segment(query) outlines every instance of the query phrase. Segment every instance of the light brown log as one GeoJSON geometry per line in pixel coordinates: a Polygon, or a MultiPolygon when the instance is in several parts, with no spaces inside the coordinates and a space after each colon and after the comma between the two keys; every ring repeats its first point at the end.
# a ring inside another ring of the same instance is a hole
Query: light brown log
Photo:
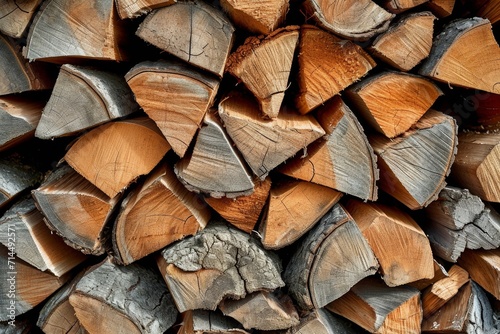
{"type": "Polygon", "coordinates": [[[500,19],[500,5],[497,1],[491,0],[477,0],[473,4],[475,10],[474,14],[481,17],[488,19],[492,24],[496,24],[500,19]]]}
{"type": "Polygon", "coordinates": [[[219,80],[212,76],[200,72],[182,63],[161,61],[153,62],[146,61],[138,64],[127,73],[125,77],[134,94],[137,101],[150,118],[155,122],[177,155],[183,157],[200,126],[206,112],[212,105],[219,86],[219,80]]]}
{"type": "Polygon", "coordinates": [[[242,328],[241,324],[229,317],[224,316],[220,311],[199,310],[188,310],[182,314],[182,322],[176,334],[214,334],[221,333],[250,334],[242,328]]]}
{"type": "Polygon", "coordinates": [[[379,171],[376,164],[376,156],[361,126],[353,113],[340,97],[334,97],[318,108],[317,113],[317,118],[327,134],[323,140],[318,140],[307,148],[307,156],[299,153],[294,158],[287,161],[278,168],[280,172],[295,178],[323,185],[360,198],[364,200],[376,200],[378,195],[376,183],[379,177],[379,171]]]}
{"type": "Polygon", "coordinates": [[[434,274],[433,278],[429,279],[424,279],[414,282],[407,284],[420,290],[423,290],[431,285],[436,282],[449,276],[446,270],[443,266],[443,265],[434,259],[433,264],[434,262],[434,274]]]}
{"type": "Polygon", "coordinates": [[[135,18],[143,15],[148,13],[152,10],[158,8],[171,5],[177,2],[177,0],[116,0],[116,5],[118,13],[121,19],[131,18],[135,18]]]}
{"type": "Polygon", "coordinates": [[[75,170],[111,198],[121,192],[139,176],[149,173],[160,161],[170,148],[168,143],[152,120],[144,116],[139,118],[107,123],[81,136],[68,151],[64,158],[75,170]]]}
{"type": "Polygon", "coordinates": [[[158,9],[149,14],[139,27],[136,33],[140,38],[153,45],[189,63],[214,73],[222,78],[225,64],[232,47],[234,27],[221,12],[202,1],[197,0],[189,2],[178,2],[170,6],[158,9]]]}
{"type": "Polygon", "coordinates": [[[305,114],[320,105],[333,96],[338,94],[344,89],[361,78],[376,65],[375,61],[357,45],[349,41],[342,40],[335,36],[325,31],[310,25],[306,25],[301,28],[299,47],[298,67],[298,87],[299,91],[295,98],[295,103],[300,113],[305,114]]]}
{"type": "Polygon", "coordinates": [[[429,0],[384,0],[384,6],[389,12],[394,13],[400,13],[413,8],[417,6],[427,2],[429,0]]]}
{"type": "Polygon", "coordinates": [[[433,256],[429,242],[425,234],[416,222],[406,213],[394,207],[372,203],[365,203],[359,200],[350,199],[346,204],[346,209],[350,213],[372,249],[380,265],[380,272],[385,283],[391,287],[403,285],[423,279],[432,279],[434,275],[434,267],[433,256]]]}
{"type": "Polygon", "coordinates": [[[296,47],[298,43],[299,35],[299,26],[290,26],[285,28],[280,28],[268,36],[250,37],[245,40],[245,43],[229,56],[226,66],[226,70],[241,81],[254,95],[257,99],[261,110],[266,117],[272,118],[276,118],[279,112],[285,95],[285,91],[289,86],[288,82],[296,47]]]}
{"type": "Polygon", "coordinates": [[[452,14],[455,4],[455,0],[429,0],[426,4],[427,6],[434,14],[440,18],[444,18],[449,16],[452,14]]]}
{"type": "Polygon", "coordinates": [[[355,111],[374,129],[389,138],[393,138],[409,130],[429,109],[434,103],[439,96],[443,94],[441,90],[432,82],[420,76],[398,72],[387,71],[365,79],[349,88],[345,94],[356,108],[355,111]]]}
{"type": "Polygon", "coordinates": [[[435,199],[446,184],[445,179],[448,175],[456,153],[457,140],[456,135],[457,128],[454,118],[433,110],[429,110],[411,129],[402,135],[393,139],[388,139],[380,135],[369,136],[370,142],[378,156],[378,165],[381,171],[379,184],[380,188],[413,210],[425,207],[435,199]]]}
{"type": "Polygon", "coordinates": [[[311,313],[300,319],[300,324],[291,328],[285,332],[280,332],[280,334],[309,334],[313,333],[316,334],[357,334],[364,330],[353,323],[339,316],[333,314],[325,309],[321,308],[312,310],[311,313]]]}
{"type": "Polygon", "coordinates": [[[326,187],[304,181],[283,180],[282,182],[273,184],[269,198],[269,202],[264,212],[262,221],[259,226],[259,232],[263,246],[267,249],[277,249],[282,248],[291,244],[297,240],[314,226],[342,197],[342,193],[326,187]]]}
{"type": "Polygon", "coordinates": [[[21,38],[24,34],[36,10],[42,1],[43,0],[26,0],[22,1],[10,0],[0,2],[0,32],[7,36],[15,38],[21,38]]]}
{"type": "Polygon", "coordinates": [[[150,173],[142,185],[132,191],[122,203],[121,210],[113,227],[113,243],[114,255],[120,264],[127,265],[148,255],[178,240],[194,234],[205,227],[211,217],[211,212],[204,202],[194,193],[188,191],[176,177],[173,168],[162,162],[157,168],[150,173]]]}
{"type": "Polygon", "coordinates": [[[493,295],[498,300],[500,300],[500,248],[492,250],[468,250],[464,251],[458,260],[459,265],[469,272],[470,277],[484,289],[493,295]]]}

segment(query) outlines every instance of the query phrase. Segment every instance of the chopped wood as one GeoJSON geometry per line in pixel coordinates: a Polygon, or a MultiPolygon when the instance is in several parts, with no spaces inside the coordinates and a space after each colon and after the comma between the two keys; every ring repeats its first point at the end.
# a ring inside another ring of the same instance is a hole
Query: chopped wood
{"type": "Polygon", "coordinates": [[[36,129],[35,136],[42,139],[50,139],[56,137],[72,135],[76,133],[106,122],[129,115],[139,110],[139,106],[134,100],[134,96],[122,76],[116,73],[87,67],[65,64],[61,68],[50,98],[43,110],[41,118],[36,129]]]}
{"type": "Polygon", "coordinates": [[[417,6],[427,2],[429,0],[383,0],[385,8],[392,13],[400,13],[413,8],[417,6]]]}
{"type": "Polygon", "coordinates": [[[379,266],[374,254],[352,218],[341,205],[337,204],[309,232],[300,244],[298,249],[292,256],[284,274],[284,279],[287,284],[290,294],[302,310],[310,310],[314,308],[320,308],[337,299],[349,291],[351,287],[364,278],[375,273],[379,266]]]}
{"type": "Polygon", "coordinates": [[[432,279],[434,275],[434,267],[433,256],[429,242],[425,234],[416,222],[406,213],[394,207],[372,203],[365,203],[359,200],[351,199],[346,203],[346,209],[351,215],[371,247],[380,265],[380,272],[385,283],[391,287],[403,285],[423,279],[432,279]]]}
{"type": "Polygon", "coordinates": [[[229,135],[255,175],[263,179],[267,176],[270,171],[308,145],[325,134],[323,129],[312,115],[300,115],[293,112],[283,112],[274,119],[263,119],[259,116],[258,107],[253,99],[242,94],[231,94],[219,104],[219,114],[229,135]]]}
{"type": "Polygon", "coordinates": [[[345,94],[356,108],[355,110],[374,129],[389,138],[393,138],[409,130],[430,108],[439,96],[443,94],[441,90],[431,81],[419,76],[398,72],[386,71],[365,79],[346,90],[345,94]]]}
{"type": "Polygon", "coordinates": [[[486,19],[476,17],[451,22],[435,39],[429,56],[418,72],[421,74],[452,85],[481,90],[493,93],[500,93],[500,86],[497,79],[500,75],[500,48],[493,34],[491,23],[486,19]]]}
{"type": "Polygon", "coordinates": [[[304,181],[284,180],[282,182],[273,184],[271,188],[268,205],[263,215],[263,219],[259,226],[259,232],[263,246],[267,249],[277,249],[282,248],[291,244],[297,240],[314,226],[342,197],[342,193],[330,188],[304,181]]]}
{"type": "Polygon", "coordinates": [[[107,123],[81,136],[68,151],[63,159],[74,169],[107,195],[112,198],[122,191],[139,176],[149,173],[160,161],[170,148],[170,146],[153,121],[145,117],[107,123]]]}
{"type": "Polygon", "coordinates": [[[252,37],[247,38],[244,44],[231,54],[226,63],[226,70],[241,81],[254,95],[257,99],[261,109],[264,115],[270,118],[276,118],[280,110],[285,94],[285,92],[289,85],[288,81],[296,48],[299,38],[299,27],[295,26],[288,26],[290,27],[280,28],[268,36],[252,37]]]}
{"type": "Polygon", "coordinates": [[[18,1],[14,0],[8,0],[0,2],[0,32],[5,35],[15,38],[21,38],[27,29],[35,12],[42,1],[43,0],[25,0],[18,4],[18,1]]]}
{"type": "Polygon", "coordinates": [[[435,199],[446,184],[445,179],[448,175],[456,153],[457,139],[457,126],[453,118],[437,111],[429,110],[411,129],[402,135],[393,139],[389,139],[377,134],[369,137],[370,142],[378,156],[378,165],[381,171],[379,187],[383,190],[413,210],[425,207],[435,199]]]}
{"type": "Polygon", "coordinates": [[[162,162],[157,168],[150,173],[142,185],[132,191],[122,203],[121,210],[113,227],[113,244],[114,254],[120,264],[127,265],[165,247],[173,242],[194,234],[205,227],[212,213],[202,200],[194,193],[188,191],[176,177],[173,168],[162,162]]]}
{"type": "Polygon", "coordinates": [[[177,155],[183,157],[200,126],[206,112],[212,105],[219,86],[219,80],[212,76],[193,69],[182,63],[161,61],[153,62],[148,61],[139,63],[128,72],[125,77],[134,94],[137,101],[150,118],[155,122],[177,155]]]}
{"type": "Polygon", "coordinates": [[[188,310],[182,314],[182,322],[176,334],[218,334],[216,333],[225,334],[229,333],[242,334],[250,334],[242,328],[241,324],[229,317],[224,316],[220,311],[199,310],[188,310]]]}
{"type": "Polygon", "coordinates": [[[424,279],[414,282],[407,284],[420,290],[423,290],[431,285],[436,282],[449,276],[447,270],[443,267],[444,266],[434,259],[433,261],[434,265],[434,274],[433,278],[429,279],[424,279]]]}
{"type": "Polygon", "coordinates": [[[0,322],[0,331],[4,334],[23,334],[40,333],[39,327],[36,327],[36,316],[35,311],[31,311],[20,316],[16,316],[14,321],[10,320],[7,322],[0,322]]]}
{"type": "Polygon", "coordinates": [[[469,99],[474,103],[475,110],[474,110],[477,117],[477,121],[483,131],[483,129],[495,131],[496,130],[500,130],[500,95],[496,94],[485,93],[481,94],[482,93],[475,91],[474,95],[470,95],[469,99]]]}
{"type": "Polygon", "coordinates": [[[172,5],[152,11],[141,24],[136,33],[143,40],[189,63],[214,73],[222,78],[226,61],[232,46],[234,29],[223,13],[202,1],[196,0],[187,2],[178,2],[172,5]]]}
{"type": "Polygon", "coordinates": [[[143,15],[148,13],[152,10],[158,8],[171,5],[177,2],[177,0],[116,0],[116,5],[118,13],[121,19],[131,18],[135,18],[143,15]]]}
{"type": "MultiPolygon", "coordinates": [[[[295,98],[295,103],[300,113],[305,114],[339,93],[344,89],[361,78],[376,65],[375,61],[355,43],[341,39],[325,31],[310,25],[304,25],[301,29],[299,45],[298,70],[298,87],[299,91],[295,98]]],[[[357,4],[365,1],[358,1],[357,4]]]]}
{"type": "Polygon", "coordinates": [[[359,122],[353,113],[340,97],[334,97],[318,108],[317,117],[327,134],[323,140],[318,140],[307,148],[307,155],[298,153],[294,158],[288,160],[278,168],[280,172],[295,178],[319,184],[360,198],[364,200],[376,200],[378,195],[376,182],[379,177],[379,171],[377,167],[375,154],[359,122]]]}
{"type": "Polygon", "coordinates": [[[246,233],[221,222],[213,221],[205,229],[193,236],[168,247],[163,251],[157,261],[159,267],[180,312],[192,309],[209,309],[214,310],[223,298],[228,297],[239,299],[250,293],[265,290],[272,290],[285,285],[280,275],[281,265],[279,259],[275,254],[263,249],[259,242],[246,233]]]}
{"type": "Polygon", "coordinates": [[[388,12],[371,0],[351,0],[341,1],[337,0],[332,2],[319,0],[306,0],[303,5],[305,8],[306,16],[314,19],[321,27],[334,33],[344,38],[355,40],[365,41],[378,34],[387,30],[388,26],[395,15],[388,12]]]}
{"type": "Polygon", "coordinates": [[[498,300],[500,300],[500,248],[490,250],[468,250],[464,251],[458,260],[459,265],[469,272],[470,277],[484,289],[493,295],[498,300]]]}
{"type": "Polygon", "coordinates": [[[452,14],[455,4],[455,0],[429,0],[426,4],[427,6],[434,14],[440,18],[444,18],[449,16],[452,14]]]}
{"type": "Polygon", "coordinates": [[[473,2],[473,6],[475,10],[474,14],[481,17],[488,19],[492,24],[496,24],[500,19],[500,5],[497,1],[491,0],[478,0],[473,2]]]}
{"type": "Polygon", "coordinates": [[[213,197],[219,198],[223,196],[231,198],[239,196],[251,194],[254,190],[254,185],[249,171],[248,171],[243,159],[234,147],[225,131],[221,122],[218,117],[214,112],[211,111],[206,113],[202,126],[198,133],[192,153],[186,156],[175,165],[175,173],[180,180],[190,191],[206,193],[213,197]]]}
{"type": "Polygon", "coordinates": [[[325,309],[321,308],[319,309],[314,309],[306,316],[301,319],[299,325],[293,327],[283,334],[308,334],[312,333],[317,334],[334,334],[338,333],[349,334],[356,334],[363,330],[351,322],[339,316],[333,314],[325,309]]]}

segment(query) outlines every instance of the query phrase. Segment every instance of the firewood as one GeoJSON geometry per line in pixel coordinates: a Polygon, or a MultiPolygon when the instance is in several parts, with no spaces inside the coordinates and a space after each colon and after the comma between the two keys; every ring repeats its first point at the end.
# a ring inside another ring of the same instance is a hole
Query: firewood
{"type": "Polygon", "coordinates": [[[464,251],[458,260],[459,265],[469,272],[470,277],[484,289],[493,295],[496,299],[500,300],[500,248],[492,250],[468,250],[464,251]]]}
{"type": "Polygon", "coordinates": [[[417,6],[427,2],[429,0],[383,0],[384,6],[386,9],[392,13],[396,13],[397,14],[413,8],[417,6]]]}
{"type": "Polygon", "coordinates": [[[36,333],[38,334],[42,333],[40,329],[36,326],[36,311],[31,311],[20,316],[16,316],[14,320],[10,320],[7,322],[0,322],[0,332],[4,334],[32,334],[36,333]]]}
{"type": "Polygon", "coordinates": [[[14,0],[9,1],[2,1],[0,4],[0,32],[5,35],[15,38],[21,38],[27,29],[36,10],[42,1],[43,0],[31,0],[23,1],[19,3],[14,0]]]}
{"type": "Polygon", "coordinates": [[[143,15],[148,13],[152,10],[158,8],[174,4],[178,1],[176,0],[116,0],[116,5],[118,13],[121,19],[131,18],[135,18],[143,15]]]}
{"type": "Polygon", "coordinates": [[[220,3],[224,10],[235,24],[245,29],[254,33],[265,34],[269,34],[279,26],[285,19],[286,14],[289,10],[289,0],[269,0],[256,2],[249,0],[244,1],[232,0],[221,0],[220,3]]]}
{"type": "Polygon", "coordinates": [[[281,264],[275,254],[263,249],[256,240],[245,233],[221,222],[213,221],[206,228],[192,237],[183,240],[164,249],[157,261],[161,272],[174,298],[175,303],[180,312],[192,309],[208,309],[215,310],[217,306],[224,297],[241,298],[250,293],[265,290],[273,290],[285,285],[280,276],[281,264]]]}
{"type": "Polygon", "coordinates": [[[346,91],[346,95],[356,108],[356,110],[372,128],[389,138],[393,138],[409,130],[429,109],[434,103],[439,96],[443,94],[441,90],[432,82],[419,76],[397,72],[387,71],[365,79],[358,83],[352,86],[346,91]]]}
{"type": "Polygon", "coordinates": [[[434,263],[430,244],[425,234],[416,222],[406,213],[396,208],[381,204],[367,203],[352,199],[346,203],[346,209],[351,215],[371,247],[380,265],[380,272],[385,283],[391,287],[398,286],[424,279],[431,279],[434,275],[434,263]]]}
{"type": "Polygon", "coordinates": [[[89,333],[128,333],[145,334],[162,333],[171,327],[174,323],[178,314],[170,294],[160,276],[153,270],[134,263],[127,266],[116,266],[109,259],[87,271],[79,281],[69,297],[69,301],[72,306],[79,321],[89,333]]]}
{"type": "Polygon", "coordinates": [[[332,2],[317,0],[306,0],[304,4],[306,16],[312,18],[322,27],[344,38],[363,41],[367,40],[376,35],[386,30],[395,15],[386,11],[373,1],[369,0],[358,0],[336,1],[332,2]]]}
{"type": "Polygon", "coordinates": [[[87,67],[65,64],[61,68],[51,96],[44,109],[39,123],[36,129],[35,136],[42,139],[50,139],[56,137],[71,135],[109,121],[129,115],[139,110],[139,106],[135,103],[133,95],[122,76],[113,72],[100,70],[87,67]]]}
{"type": "Polygon", "coordinates": [[[45,217],[45,222],[50,229],[62,237],[67,244],[85,254],[102,255],[109,248],[110,234],[108,223],[120,196],[111,199],[70,167],[66,165],[54,170],[38,188],[31,192],[38,208],[45,217]]]}
{"type": "Polygon", "coordinates": [[[255,37],[250,37],[246,39],[245,43],[229,56],[226,66],[226,70],[241,81],[254,95],[257,99],[264,115],[270,118],[275,118],[278,116],[286,90],[289,86],[288,81],[294,57],[295,50],[298,43],[299,35],[299,29],[296,25],[279,29],[267,36],[255,37]]]}
{"type": "Polygon", "coordinates": [[[205,227],[211,217],[211,212],[204,202],[195,194],[187,190],[176,177],[172,167],[162,163],[152,171],[142,185],[132,191],[122,203],[121,210],[113,228],[113,242],[114,254],[120,264],[127,265],[189,235],[194,234],[205,227]]]}
{"type": "Polygon", "coordinates": [[[420,74],[452,85],[481,90],[493,93],[500,93],[500,87],[497,83],[500,75],[500,48],[493,35],[491,23],[486,19],[476,17],[461,20],[450,23],[434,40],[430,55],[419,70],[420,74]]]}
{"type": "Polygon", "coordinates": [[[253,99],[242,94],[233,94],[224,99],[219,105],[219,114],[229,135],[255,175],[263,179],[267,176],[270,171],[308,145],[326,133],[312,115],[300,115],[291,111],[283,112],[274,119],[263,119],[259,116],[258,107],[253,99]]]}
{"type": "Polygon", "coordinates": [[[291,244],[297,240],[308,231],[340,200],[342,193],[330,188],[304,181],[285,180],[279,183],[276,183],[272,186],[269,199],[269,203],[264,213],[264,217],[259,227],[259,233],[262,238],[261,242],[266,249],[277,249],[282,248],[291,244]]]}
{"type": "Polygon", "coordinates": [[[178,2],[172,5],[152,11],[141,24],[136,33],[143,40],[189,63],[214,73],[222,78],[222,76],[227,58],[232,46],[234,28],[231,23],[221,12],[202,1],[197,0],[188,2],[178,2]]]}
{"type": "Polygon", "coordinates": [[[299,317],[291,299],[286,295],[278,296],[266,291],[260,291],[248,295],[242,299],[236,300],[227,299],[222,301],[219,305],[219,309],[226,315],[232,317],[242,324],[245,329],[274,330],[286,329],[299,324],[299,317]]]}
{"type": "Polygon", "coordinates": [[[361,126],[353,113],[340,97],[334,97],[318,108],[317,117],[327,134],[324,140],[318,140],[307,148],[307,156],[299,153],[294,158],[287,161],[278,168],[280,172],[295,178],[319,184],[360,198],[364,200],[376,200],[378,195],[376,182],[379,177],[379,171],[376,164],[376,156],[361,126]]]}
{"type": "Polygon", "coordinates": [[[389,139],[377,134],[369,137],[370,142],[378,156],[378,165],[381,171],[380,176],[380,188],[413,210],[425,207],[434,200],[445,185],[445,179],[449,172],[455,156],[457,143],[456,135],[457,127],[454,118],[433,110],[429,110],[411,129],[400,136],[393,139],[389,139]]]}
{"type": "Polygon", "coordinates": [[[158,163],[171,147],[151,119],[144,117],[107,123],[81,136],[68,151],[63,159],[74,169],[107,195],[112,198],[122,191],[139,176],[149,173],[158,163]]]}
{"type": "Polygon", "coordinates": [[[199,310],[188,310],[182,314],[182,322],[176,334],[225,334],[229,333],[240,334],[250,334],[242,328],[241,324],[229,317],[224,316],[220,311],[199,310]]]}
{"type": "Polygon", "coordinates": [[[420,290],[423,290],[431,285],[436,282],[449,276],[447,270],[443,267],[444,266],[434,259],[433,261],[434,265],[434,274],[433,278],[429,279],[424,279],[409,283],[408,285],[416,288],[420,290]]]}
{"type": "Polygon", "coordinates": [[[312,310],[309,314],[301,319],[299,325],[293,327],[283,334],[308,334],[312,333],[317,334],[334,334],[338,333],[349,334],[355,334],[359,333],[363,330],[351,322],[343,318],[333,314],[325,309],[321,308],[312,310]]]}
{"type": "Polygon", "coordinates": [[[449,16],[452,14],[455,4],[455,0],[429,0],[426,4],[427,6],[434,14],[440,18],[444,18],[449,16]]]}
{"type": "Polygon", "coordinates": [[[386,286],[381,280],[371,277],[363,280],[353,287],[348,293],[336,300],[326,306],[327,309],[348,319],[372,333],[420,333],[422,317],[422,311],[419,290],[408,286],[390,287],[386,286]]]}
{"type": "Polygon", "coordinates": [[[221,197],[223,198],[205,197],[206,203],[226,220],[234,226],[245,232],[250,233],[253,231],[259,219],[260,215],[269,195],[271,187],[271,181],[270,177],[266,177],[263,181],[259,180],[254,180],[254,192],[250,195],[233,198],[221,197]]]}
{"type": "Polygon", "coordinates": [[[190,191],[206,193],[213,197],[220,197],[225,196],[232,198],[239,196],[252,194],[254,186],[251,175],[239,153],[235,150],[218,117],[214,112],[208,111],[205,116],[202,127],[199,131],[194,145],[193,152],[182,159],[175,165],[175,172],[179,179],[190,191]]]}
{"type": "Polygon", "coordinates": [[[487,19],[493,24],[497,23],[500,19],[500,5],[497,1],[491,0],[476,0],[473,4],[475,10],[474,14],[487,19]]]}
{"type": "Polygon", "coordinates": [[[351,287],[364,278],[375,273],[379,266],[373,252],[354,221],[341,205],[337,204],[309,232],[299,246],[297,250],[293,255],[284,273],[284,279],[287,284],[290,294],[302,310],[310,310],[314,308],[320,308],[337,299],[349,291],[351,287]]]}
{"type": "Polygon", "coordinates": [[[50,230],[44,223],[42,214],[36,209],[34,201],[30,196],[14,204],[0,219],[0,242],[7,247],[11,240],[16,243],[16,252],[17,256],[38,269],[42,271],[48,270],[53,274],[58,277],[63,275],[81,263],[87,258],[84,255],[68,246],[64,242],[59,236],[52,234],[50,230]],[[10,239],[13,233],[14,239],[10,239]]]}
{"type": "Polygon", "coordinates": [[[211,107],[219,86],[219,80],[212,76],[200,72],[182,63],[161,61],[153,62],[141,62],[130,70],[125,77],[134,94],[137,101],[150,118],[155,122],[177,155],[183,157],[202,122],[205,113],[211,107]]]}
{"type": "MultiPolygon", "coordinates": [[[[352,42],[343,40],[325,31],[310,25],[306,25],[301,28],[299,45],[298,70],[298,87],[299,91],[295,99],[295,103],[300,113],[305,114],[320,105],[333,96],[338,94],[344,89],[361,78],[376,65],[375,61],[357,45],[352,42]],[[317,45],[323,45],[319,49],[317,45]]],[[[357,0],[356,4],[361,3],[357,0]]]]}

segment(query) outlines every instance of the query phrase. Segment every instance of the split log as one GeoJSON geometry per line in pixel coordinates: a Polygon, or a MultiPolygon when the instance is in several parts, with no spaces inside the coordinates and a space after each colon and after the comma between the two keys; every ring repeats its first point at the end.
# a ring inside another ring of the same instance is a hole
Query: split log
{"type": "Polygon", "coordinates": [[[264,212],[262,221],[259,226],[259,232],[263,246],[267,249],[277,249],[282,248],[291,244],[297,240],[314,226],[342,197],[342,193],[326,187],[304,181],[285,180],[281,182],[273,184],[270,194],[268,206],[264,212]]]}
{"type": "Polygon", "coordinates": [[[332,2],[320,0],[306,0],[304,3],[306,17],[311,17],[322,27],[340,36],[348,39],[364,41],[386,30],[394,16],[393,14],[387,12],[373,1],[369,0],[358,0],[336,1],[332,2]]]}
{"type": "Polygon", "coordinates": [[[152,10],[162,7],[171,5],[177,2],[177,0],[116,0],[116,5],[118,14],[121,19],[134,18],[141,16],[148,13],[152,10]]]}
{"type": "Polygon", "coordinates": [[[263,119],[259,116],[258,107],[253,99],[242,94],[234,94],[221,101],[218,111],[227,132],[234,142],[255,175],[263,179],[267,176],[270,171],[308,145],[326,133],[312,115],[299,115],[293,112],[283,112],[274,119],[263,119]]]}
{"type": "Polygon", "coordinates": [[[469,272],[470,277],[484,289],[493,295],[498,300],[500,300],[500,248],[492,250],[468,250],[464,251],[458,260],[459,265],[469,272]]]}
{"type": "Polygon", "coordinates": [[[220,11],[201,1],[197,0],[189,2],[178,2],[172,5],[152,11],[141,24],[136,33],[143,40],[191,64],[202,68],[222,77],[227,58],[232,46],[234,29],[231,23],[220,11]]]}
{"type": "Polygon", "coordinates": [[[56,137],[72,135],[76,133],[106,122],[129,115],[139,110],[139,106],[135,103],[133,95],[122,76],[113,72],[100,70],[87,67],[65,64],[61,68],[50,98],[45,107],[35,132],[35,136],[42,139],[50,139],[56,137]]]}
{"type": "Polygon", "coordinates": [[[443,267],[444,266],[434,259],[433,261],[434,265],[434,274],[433,278],[429,279],[425,279],[419,280],[415,282],[409,283],[408,285],[416,288],[422,291],[423,290],[431,285],[436,282],[449,276],[448,271],[447,273],[446,269],[443,267]]]}
{"type": "Polygon", "coordinates": [[[81,136],[66,153],[63,159],[80,174],[111,198],[115,197],[119,193],[138,177],[148,173],[157,165],[170,148],[168,143],[152,120],[144,116],[139,118],[107,123],[81,136]]]}
{"type": "Polygon", "coordinates": [[[432,82],[419,76],[397,72],[387,71],[365,79],[349,88],[345,94],[356,108],[355,110],[374,129],[389,138],[393,138],[409,130],[430,108],[439,96],[443,94],[441,90],[432,82]]]}
{"type": "Polygon", "coordinates": [[[427,2],[429,0],[384,0],[384,6],[389,12],[397,14],[413,8],[417,6],[427,2]]]}
{"type": "Polygon", "coordinates": [[[84,254],[101,255],[110,247],[110,233],[108,223],[120,196],[111,199],[70,167],[66,165],[51,172],[45,181],[36,189],[31,192],[38,208],[45,217],[45,222],[49,228],[63,238],[65,242],[73,248],[79,250],[84,254]]]}
{"type": "Polygon", "coordinates": [[[324,309],[315,309],[310,313],[301,319],[299,325],[293,327],[284,333],[282,334],[334,334],[338,333],[349,334],[355,334],[359,333],[363,330],[351,322],[324,309]]]}
{"type": "MultiPolygon", "coordinates": [[[[295,99],[295,103],[300,113],[305,114],[320,105],[362,77],[376,65],[375,61],[357,45],[353,42],[342,40],[327,32],[313,26],[307,25],[301,27],[299,47],[298,67],[298,87],[299,91],[295,99]],[[318,45],[323,46],[318,49],[318,45]]],[[[360,17],[358,12],[355,17],[360,17]]]]}
{"type": "Polygon", "coordinates": [[[211,217],[211,212],[204,202],[195,194],[187,190],[176,177],[172,168],[163,162],[150,173],[142,185],[132,191],[122,203],[119,215],[113,227],[112,235],[114,255],[120,264],[127,265],[165,247],[173,242],[194,234],[205,227],[211,217]]]}
{"type": "Polygon", "coordinates": [[[254,180],[254,192],[250,195],[233,198],[223,197],[224,198],[205,197],[205,202],[226,220],[234,226],[245,232],[250,233],[253,231],[258,221],[265,204],[266,204],[271,188],[271,181],[270,177],[266,177],[263,181],[259,180],[254,180]]]}
{"type": "Polygon", "coordinates": [[[372,333],[420,333],[422,317],[422,311],[419,290],[408,286],[390,287],[386,286],[383,282],[374,278],[367,278],[355,285],[347,294],[327,305],[327,309],[348,319],[372,333]]]}
{"type": "MultiPolygon", "coordinates": [[[[296,47],[298,43],[299,35],[299,27],[295,26],[288,27],[279,29],[267,36],[254,37],[250,37],[246,39],[245,43],[229,56],[226,65],[226,70],[241,81],[254,95],[258,100],[261,110],[266,117],[272,118],[276,118],[279,112],[285,95],[285,91],[289,86],[288,82],[296,47]]],[[[264,4],[258,3],[260,7],[264,4]]]]}
{"type": "Polygon", "coordinates": [[[431,279],[434,275],[434,267],[433,256],[429,242],[425,234],[416,222],[406,213],[396,208],[381,204],[365,203],[351,198],[346,204],[346,210],[350,213],[372,249],[380,265],[380,272],[385,283],[391,287],[398,286],[424,279],[431,279]]]}
{"type": "Polygon", "coordinates": [[[500,5],[497,1],[489,0],[478,0],[473,2],[473,4],[475,11],[475,15],[488,19],[492,24],[496,24],[500,19],[500,5]]]}
{"type": "Polygon", "coordinates": [[[284,274],[284,279],[288,286],[290,295],[294,298],[301,310],[310,310],[314,308],[320,308],[337,299],[349,291],[351,287],[364,278],[375,273],[379,266],[373,252],[358,227],[343,207],[338,204],[323,217],[306,236],[297,250],[292,256],[284,274]]]}
{"type": "Polygon", "coordinates": [[[180,312],[192,309],[208,309],[215,310],[218,304],[226,297],[238,299],[250,293],[265,290],[273,290],[285,285],[280,276],[281,264],[278,257],[274,254],[261,248],[259,242],[247,234],[221,222],[211,222],[205,229],[193,236],[168,247],[163,251],[157,261],[159,267],[180,312]]]}
{"type": "Polygon", "coordinates": [[[176,164],[174,169],[177,176],[180,180],[190,191],[206,193],[213,197],[220,197],[225,196],[231,198],[252,194],[254,185],[251,176],[243,160],[233,146],[218,117],[214,112],[209,111],[205,116],[202,126],[198,133],[192,153],[187,155],[176,164]]]}
{"type": "Polygon", "coordinates": [[[226,317],[219,312],[204,310],[188,310],[182,314],[182,323],[177,333],[178,334],[225,334],[229,333],[240,334],[250,334],[244,330],[238,322],[229,317],[226,317]]]}
{"type": "Polygon", "coordinates": [[[422,208],[431,203],[445,186],[445,179],[449,173],[455,156],[457,143],[457,128],[454,118],[433,110],[429,110],[410,130],[402,135],[391,140],[377,134],[369,137],[370,142],[379,158],[378,163],[381,171],[379,187],[383,190],[413,210],[422,208]]]}
{"type": "Polygon", "coordinates": [[[182,63],[161,61],[153,62],[141,62],[130,70],[125,77],[134,94],[137,101],[150,118],[155,122],[177,155],[183,157],[202,122],[204,115],[212,105],[219,86],[219,80],[214,77],[195,70],[182,63]]]}
{"type": "Polygon", "coordinates": [[[427,6],[434,14],[440,18],[444,18],[449,16],[452,14],[455,4],[455,0],[429,0],[426,4],[427,6]]]}
{"type": "Polygon", "coordinates": [[[452,85],[481,90],[493,93],[500,93],[500,86],[497,79],[500,75],[500,48],[493,34],[491,23],[486,19],[476,17],[452,22],[435,38],[429,57],[423,64],[419,71],[420,74],[452,85]]]}
{"type": "Polygon", "coordinates": [[[15,38],[21,38],[27,29],[35,12],[42,1],[43,0],[27,0],[19,2],[15,0],[9,0],[0,2],[0,32],[5,35],[15,38]]]}
{"type": "Polygon", "coordinates": [[[134,264],[126,266],[117,266],[107,260],[87,271],[79,281],[69,297],[69,301],[75,311],[76,316],[85,329],[90,333],[124,333],[145,334],[162,333],[171,327],[175,322],[178,313],[173,302],[170,294],[160,276],[151,269],[134,264]]]}

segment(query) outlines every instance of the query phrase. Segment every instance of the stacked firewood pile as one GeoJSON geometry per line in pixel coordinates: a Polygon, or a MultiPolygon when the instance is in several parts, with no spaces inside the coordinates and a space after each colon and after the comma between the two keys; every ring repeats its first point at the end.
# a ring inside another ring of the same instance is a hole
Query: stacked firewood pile
{"type": "Polygon", "coordinates": [[[1,333],[271,333],[500,333],[500,54],[496,22],[500,20],[500,2],[493,0],[261,0],[179,1],[167,0],[5,0],[0,3],[0,323],[1,333]]]}

